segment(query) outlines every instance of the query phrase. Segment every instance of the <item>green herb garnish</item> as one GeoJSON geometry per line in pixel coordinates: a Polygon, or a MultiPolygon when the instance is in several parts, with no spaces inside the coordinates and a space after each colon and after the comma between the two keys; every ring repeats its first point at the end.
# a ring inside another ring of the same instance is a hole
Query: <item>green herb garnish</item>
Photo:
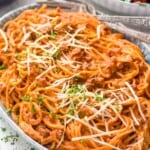
{"type": "Polygon", "coordinates": [[[76,107],[78,105],[79,101],[78,100],[74,100],[73,103],[74,107],[76,107]]]}
{"type": "Polygon", "coordinates": [[[9,108],[5,111],[8,113],[11,113],[12,109],[11,111],[11,108],[9,108]]]}
{"type": "Polygon", "coordinates": [[[54,119],[58,119],[62,116],[59,114],[55,114],[52,109],[49,109],[49,112],[54,119]]]}
{"type": "Polygon", "coordinates": [[[25,95],[20,99],[23,101],[30,101],[30,97],[31,98],[29,95],[25,95]]]}
{"type": "Polygon", "coordinates": [[[21,61],[22,57],[21,55],[17,55],[16,58],[18,61],[21,61]]]}
{"type": "Polygon", "coordinates": [[[61,70],[60,68],[56,68],[56,72],[58,73],[62,71],[61,70]]]}
{"type": "Polygon", "coordinates": [[[79,82],[80,78],[76,76],[75,75],[74,80],[75,82],[79,82]]]}
{"type": "Polygon", "coordinates": [[[87,96],[85,92],[85,88],[84,85],[79,84],[75,85],[74,84],[70,86],[70,88],[65,89],[65,92],[69,98],[74,97],[78,97],[83,99],[84,101],[87,97],[87,96]]]}
{"type": "Polygon", "coordinates": [[[84,141],[86,140],[82,139],[81,138],[80,143],[84,144],[86,142],[84,141]]]}
{"type": "Polygon", "coordinates": [[[39,101],[43,101],[44,97],[41,95],[37,98],[38,100],[39,101]]]}
{"type": "Polygon", "coordinates": [[[56,37],[58,34],[58,32],[54,30],[51,30],[50,33],[49,37],[52,39],[56,39],[56,37]]]}
{"type": "Polygon", "coordinates": [[[5,132],[6,130],[6,128],[1,127],[1,131],[5,132]]]}
{"type": "Polygon", "coordinates": [[[36,39],[42,36],[43,35],[39,33],[35,33],[35,37],[36,39]]]}
{"type": "Polygon", "coordinates": [[[6,68],[4,65],[0,65],[0,70],[2,70],[6,68]]]}
{"type": "Polygon", "coordinates": [[[49,56],[51,54],[48,52],[43,52],[42,55],[45,56],[49,56]]]}
{"type": "Polygon", "coordinates": [[[55,117],[55,119],[58,119],[62,116],[60,114],[56,114],[55,117]]]}
{"type": "Polygon", "coordinates": [[[49,108],[49,112],[54,119],[56,116],[56,115],[51,108],[50,110],[49,108]]]}
{"type": "Polygon", "coordinates": [[[120,108],[119,104],[116,104],[115,106],[115,110],[118,111],[120,110],[120,108]]]}
{"type": "Polygon", "coordinates": [[[30,150],[34,150],[36,149],[32,147],[31,149],[30,147],[30,150]]]}
{"type": "Polygon", "coordinates": [[[44,98],[41,94],[38,98],[37,96],[37,99],[39,103],[39,105],[42,105],[43,103],[44,98]]]}
{"type": "Polygon", "coordinates": [[[18,134],[12,135],[14,134],[9,134],[11,135],[6,136],[0,139],[6,143],[9,142],[11,142],[11,144],[14,144],[14,142],[18,141],[19,135],[18,134]]]}
{"type": "Polygon", "coordinates": [[[28,55],[28,51],[26,50],[25,49],[22,53],[22,56],[27,56],[28,55]]]}
{"type": "Polygon", "coordinates": [[[82,98],[83,96],[83,100],[86,100],[88,97],[84,92],[82,98]]]}
{"type": "Polygon", "coordinates": [[[36,109],[35,111],[35,107],[33,103],[32,105],[31,110],[32,113],[35,113],[36,109]]]}
{"type": "Polygon", "coordinates": [[[58,59],[60,55],[60,49],[56,49],[58,50],[54,53],[53,57],[54,59],[58,59]]]}
{"type": "Polygon", "coordinates": [[[83,85],[77,84],[79,85],[70,85],[72,86],[65,91],[68,93],[73,93],[82,92],[84,88],[83,85]]]}
{"type": "Polygon", "coordinates": [[[22,58],[27,57],[28,53],[27,50],[24,50],[22,53],[17,55],[16,58],[19,62],[20,60],[21,62],[22,58]]]}
{"type": "Polygon", "coordinates": [[[67,114],[72,115],[74,115],[75,111],[74,113],[74,108],[71,107],[68,111],[67,114]]]}
{"type": "Polygon", "coordinates": [[[99,102],[102,102],[104,99],[102,96],[96,93],[95,96],[96,96],[96,100],[99,102]]]}

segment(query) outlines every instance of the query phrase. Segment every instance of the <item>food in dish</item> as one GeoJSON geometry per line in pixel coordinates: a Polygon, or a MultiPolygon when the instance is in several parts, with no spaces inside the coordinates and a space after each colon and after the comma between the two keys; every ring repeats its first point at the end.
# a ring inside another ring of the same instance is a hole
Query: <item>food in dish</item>
{"type": "Polygon", "coordinates": [[[125,39],[121,33],[114,33],[104,24],[91,15],[81,12],[65,12],[58,8],[54,10],[49,10],[44,4],[41,8],[37,8],[24,11],[14,19],[5,23],[0,31],[0,98],[4,105],[10,112],[13,119],[26,134],[49,149],[70,150],[86,149],[87,150],[111,150],[113,149],[120,150],[124,149],[129,150],[137,150],[141,149],[148,150],[150,143],[150,99],[150,65],[146,63],[145,59],[140,50],[136,45],[125,39]]]}

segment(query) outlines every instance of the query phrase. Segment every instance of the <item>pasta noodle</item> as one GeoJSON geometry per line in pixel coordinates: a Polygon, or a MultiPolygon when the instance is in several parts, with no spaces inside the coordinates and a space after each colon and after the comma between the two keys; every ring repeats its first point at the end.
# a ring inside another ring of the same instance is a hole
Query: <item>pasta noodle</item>
{"type": "Polygon", "coordinates": [[[0,31],[0,98],[6,108],[11,110],[11,115],[13,119],[25,133],[35,140],[49,149],[70,150],[79,150],[81,149],[88,150],[148,150],[150,143],[150,65],[147,64],[139,48],[134,44],[124,38],[122,34],[118,33],[114,33],[103,23],[91,15],[81,12],[64,12],[59,8],[52,10],[43,5],[41,8],[26,10],[12,20],[5,23],[0,31]]]}

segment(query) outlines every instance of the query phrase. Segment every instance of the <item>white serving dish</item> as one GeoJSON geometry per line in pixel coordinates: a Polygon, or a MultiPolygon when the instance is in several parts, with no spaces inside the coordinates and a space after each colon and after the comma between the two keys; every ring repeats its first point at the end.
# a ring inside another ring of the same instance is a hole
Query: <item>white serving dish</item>
{"type": "MultiPolygon", "coordinates": [[[[26,135],[20,127],[14,122],[9,114],[8,114],[6,109],[0,101],[0,112],[3,117],[16,132],[28,142],[30,143],[36,148],[40,150],[48,150],[43,146],[39,144],[39,143],[32,139],[27,135],[26,135]]],[[[30,8],[40,7],[40,4],[29,4],[31,5],[27,5],[14,10],[8,13],[2,17],[0,19],[0,26],[1,26],[6,22],[9,20],[13,19],[15,17],[23,11],[30,8]]],[[[143,52],[148,63],[150,63],[150,53],[149,48],[146,44],[139,42],[136,41],[139,46],[142,50],[142,52],[143,52]]],[[[85,11],[88,11],[89,13],[93,13],[94,15],[95,11],[91,5],[84,5],[83,3],[83,7],[78,8],[75,9],[80,9],[82,8],[84,12],[85,11]]],[[[68,9],[70,6],[70,10],[75,10],[71,2],[66,2],[68,3],[59,3],[59,5],[63,8],[68,9]]],[[[56,6],[58,1],[59,0],[56,0],[57,2],[55,4],[56,6]]],[[[114,1],[116,0],[112,0],[110,1],[114,1]]],[[[109,0],[104,1],[106,2],[109,0]]]]}

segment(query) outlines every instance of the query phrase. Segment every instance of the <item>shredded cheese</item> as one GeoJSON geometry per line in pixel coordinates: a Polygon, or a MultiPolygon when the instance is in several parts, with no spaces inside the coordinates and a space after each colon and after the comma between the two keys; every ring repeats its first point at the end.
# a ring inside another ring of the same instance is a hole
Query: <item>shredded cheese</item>
{"type": "Polygon", "coordinates": [[[138,120],[135,115],[132,108],[130,107],[129,109],[132,117],[135,123],[135,124],[139,126],[140,125],[138,120]]]}
{"type": "Polygon", "coordinates": [[[98,25],[97,28],[96,32],[97,34],[97,38],[100,39],[101,29],[101,25],[98,25]]]}
{"type": "Polygon", "coordinates": [[[146,121],[146,119],[143,112],[142,113],[142,109],[140,105],[139,99],[135,92],[131,86],[128,82],[125,82],[126,86],[129,88],[135,99],[136,100],[139,112],[144,121],[146,121]]]}
{"type": "Polygon", "coordinates": [[[1,33],[3,40],[4,38],[5,44],[5,48],[4,46],[2,50],[5,52],[8,50],[8,41],[6,35],[3,30],[0,29],[0,35],[1,33]]]}
{"type": "Polygon", "coordinates": [[[30,74],[30,48],[27,48],[27,70],[29,76],[30,74]]]}
{"type": "Polygon", "coordinates": [[[38,79],[45,75],[47,73],[52,69],[56,67],[57,66],[50,66],[47,68],[48,69],[44,71],[39,75],[35,78],[38,79]]]}
{"type": "Polygon", "coordinates": [[[28,34],[25,27],[23,27],[23,31],[24,35],[21,41],[20,40],[20,44],[19,42],[18,45],[19,47],[23,45],[30,36],[31,34],[29,31],[28,34]]]}

